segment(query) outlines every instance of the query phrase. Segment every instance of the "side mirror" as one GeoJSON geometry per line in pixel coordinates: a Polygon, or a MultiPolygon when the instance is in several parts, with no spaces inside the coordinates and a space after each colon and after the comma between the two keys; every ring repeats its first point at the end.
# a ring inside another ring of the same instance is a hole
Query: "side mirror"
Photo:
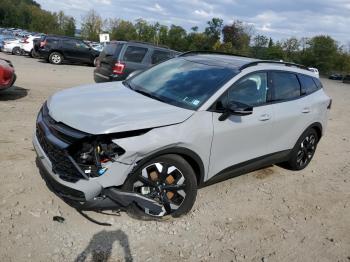
{"type": "Polygon", "coordinates": [[[219,121],[223,121],[227,119],[230,115],[244,116],[249,115],[253,113],[253,107],[250,106],[243,103],[237,102],[230,102],[232,103],[228,104],[226,108],[224,113],[219,117],[219,121]]]}

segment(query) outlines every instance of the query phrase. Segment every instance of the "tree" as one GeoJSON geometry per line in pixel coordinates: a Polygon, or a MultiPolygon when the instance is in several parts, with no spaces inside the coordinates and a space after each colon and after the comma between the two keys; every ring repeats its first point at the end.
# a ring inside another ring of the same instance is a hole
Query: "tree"
{"type": "Polygon", "coordinates": [[[111,35],[111,39],[116,40],[123,40],[127,41],[132,40],[137,40],[137,35],[135,27],[131,22],[125,20],[119,19],[111,19],[107,22],[109,26],[108,31],[109,31],[111,35]]]}
{"type": "MultiPolygon", "coordinates": [[[[207,22],[208,26],[208,27],[205,28],[205,32],[204,32],[210,42],[209,45],[212,46],[217,42],[220,40],[221,33],[223,24],[223,20],[219,18],[211,18],[213,19],[207,22]]],[[[198,31],[198,28],[197,29],[198,31]]]]}
{"type": "Polygon", "coordinates": [[[146,20],[140,18],[136,20],[135,27],[137,33],[137,37],[139,41],[150,42],[156,43],[155,42],[155,41],[157,33],[157,29],[154,25],[150,25],[146,20]]]}
{"type": "Polygon", "coordinates": [[[316,36],[310,39],[309,43],[308,41],[309,48],[307,48],[304,54],[302,63],[307,66],[314,67],[318,68],[321,73],[326,73],[330,72],[337,62],[336,59],[338,52],[338,46],[335,40],[329,36],[321,35],[320,36],[316,36]]]}
{"type": "Polygon", "coordinates": [[[63,11],[60,11],[57,15],[56,14],[58,26],[57,31],[56,33],[65,35],[70,36],[74,36],[76,27],[75,26],[75,20],[73,17],[67,16],[65,15],[63,11]]]}
{"type": "Polygon", "coordinates": [[[234,52],[238,52],[244,54],[248,54],[249,52],[249,47],[251,36],[252,27],[251,29],[249,26],[244,25],[242,21],[236,20],[230,25],[226,25],[224,26],[222,31],[223,35],[223,42],[226,43],[231,43],[234,52]]]}
{"type": "Polygon", "coordinates": [[[265,37],[267,36],[260,35],[258,35],[254,37],[253,41],[252,52],[253,56],[257,58],[264,59],[266,55],[266,51],[269,44],[269,38],[265,37]]]}
{"type": "Polygon", "coordinates": [[[167,26],[163,25],[160,25],[158,32],[158,37],[160,46],[161,45],[167,45],[168,41],[168,30],[169,30],[167,26]]]}
{"type": "Polygon", "coordinates": [[[91,9],[82,19],[81,32],[82,37],[86,39],[94,41],[98,41],[99,39],[99,35],[102,31],[103,22],[101,17],[95,10],[91,9]]]}
{"type": "Polygon", "coordinates": [[[300,42],[297,38],[293,37],[290,38],[285,40],[282,45],[283,51],[284,49],[286,59],[290,61],[295,61],[297,58],[297,52],[299,51],[300,47],[300,42]]]}
{"type": "Polygon", "coordinates": [[[173,25],[172,24],[168,33],[168,41],[167,41],[170,48],[181,51],[186,51],[188,48],[188,43],[186,38],[187,34],[186,30],[180,26],[173,25]]]}

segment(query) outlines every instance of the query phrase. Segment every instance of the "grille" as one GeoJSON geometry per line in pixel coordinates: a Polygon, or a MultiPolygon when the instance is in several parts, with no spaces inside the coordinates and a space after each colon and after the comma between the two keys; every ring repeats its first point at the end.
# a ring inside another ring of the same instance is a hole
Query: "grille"
{"type": "Polygon", "coordinates": [[[53,172],[59,175],[60,178],[66,181],[71,182],[77,182],[78,180],[83,178],[79,172],[63,151],[57,148],[48,141],[39,126],[37,126],[36,131],[36,135],[39,142],[42,148],[50,160],[52,164],[53,172]]]}

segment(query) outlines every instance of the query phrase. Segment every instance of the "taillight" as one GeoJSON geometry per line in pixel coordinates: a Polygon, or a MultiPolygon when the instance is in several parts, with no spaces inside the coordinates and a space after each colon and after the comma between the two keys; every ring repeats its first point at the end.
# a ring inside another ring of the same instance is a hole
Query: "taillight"
{"type": "Polygon", "coordinates": [[[115,64],[113,68],[113,74],[123,74],[125,68],[125,64],[123,64],[119,62],[115,64]]]}
{"type": "Polygon", "coordinates": [[[331,98],[327,107],[327,109],[329,109],[330,110],[332,106],[332,100],[331,98]]]}
{"type": "Polygon", "coordinates": [[[40,48],[44,47],[47,43],[47,41],[45,40],[43,41],[41,41],[40,44],[40,48]]]}

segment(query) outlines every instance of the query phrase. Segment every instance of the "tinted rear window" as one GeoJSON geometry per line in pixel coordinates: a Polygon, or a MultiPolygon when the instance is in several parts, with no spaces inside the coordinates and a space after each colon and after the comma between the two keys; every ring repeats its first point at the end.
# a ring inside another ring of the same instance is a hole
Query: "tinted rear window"
{"type": "Polygon", "coordinates": [[[321,82],[318,78],[313,78],[313,79],[315,83],[318,88],[319,89],[323,88],[323,86],[321,82]]]}
{"type": "Polygon", "coordinates": [[[309,94],[319,89],[316,84],[312,77],[304,75],[300,75],[298,76],[300,81],[301,85],[302,94],[309,94]]]}
{"type": "Polygon", "coordinates": [[[174,57],[174,54],[170,52],[158,50],[154,50],[151,60],[152,60],[152,64],[156,64],[164,61],[174,57]]]}
{"type": "Polygon", "coordinates": [[[142,61],[146,54],[148,50],[147,48],[132,46],[128,46],[124,54],[124,58],[123,60],[127,62],[134,62],[138,63],[142,62],[142,61]]]}
{"type": "Polygon", "coordinates": [[[292,73],[284,72],[272,72],[271,75],[273,83],[274,88],[273,93],[273,100],[286,100],[296,98],[300,96],[300,85],[296,75],[292,73]]]}
{"type": "Polygon", "coordinates": [[[108,44],[104,47],[103,52],[105,55],[109,56],[113,56],[117,57],[119,54],[122,48],[123,44],[117,43],[112,43],[108,44]]]}

